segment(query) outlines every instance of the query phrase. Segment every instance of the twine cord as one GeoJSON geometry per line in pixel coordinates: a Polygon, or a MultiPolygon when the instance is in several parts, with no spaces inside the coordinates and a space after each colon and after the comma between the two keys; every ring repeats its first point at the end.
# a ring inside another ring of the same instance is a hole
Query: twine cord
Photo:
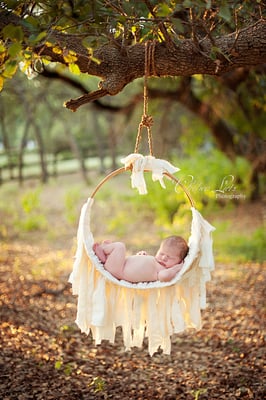
{"type": "Polygon", "coordinates": [[[155,41],[147,41],[145,44],[145,67],[144,82],[143,105],[143,112],[140,124],[139,124],[134,152],[138,154],[139,147],[142,137],[142,129],[146,126],[148,138],[149,152],[152,157],[153,155],[153,146],[152,133],[151,128],[153,124],[153,120],[152,116],[148,115],[148,91],[147,87],[148,77],[156,74],[154,58],[155,50],[155,41]]]}

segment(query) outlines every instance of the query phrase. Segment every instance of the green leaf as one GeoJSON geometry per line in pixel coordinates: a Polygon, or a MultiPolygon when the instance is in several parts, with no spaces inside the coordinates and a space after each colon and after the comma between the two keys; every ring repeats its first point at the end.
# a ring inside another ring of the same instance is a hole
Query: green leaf
{"type": "Polygon", "coordinates": [[[95,39],[90,37],[86,37],[82,40],[82,44],[84,47],[92,52],[92,44],[94,40],[95,39]]]}
{"type": "Polygon", "coordinates": [[[81,74],[80,73],[80,70],[78,66],[78,65],[71,63],[73,64],[69,64],[69,71],[74,74],[77,75],[81,74]]]}
{"type": "Polygon", "coordinates": [[[218,15],[225,20],[225,21],[230,22],[232,17],[230,9],[228,5],[229,4],[223,3],[220,7],[220,9],[218,15]]]}
{"type": "Polygon", "coordinates": [[[212,46],[212,51],[216,53],[221,53],[221,49],[220,48],[216,46],[212,46]]]}
{"type": "Polygon", "coordinates": [[[31,60],[32,56],[32,52],[28,50],[25,50],[23,53],[24,58],[27,60],[31,60]]]}
{"type": "Polygon", "coordinates": [[[12,9],[16,7],[17,5],[17,0],[7,0],[6,3],[7,8],[12,9]]]}
{"type": "Polygon", "coordinates": [[[5,68],[3,73],[3,77],[8,78],[12,78],[16,72],[17,70],[17,63],[14,61],[12,61],[8,60],[5,64],[5,68]]]}
{"type": "Polygon", "coordinates": [[[58,361],[60,360],[56,361],[54,366],[56,370],[59,370],[62,366],[63,362],[62,364],[62,361],[58,361]]]}
{"type": "Polygon", "coordinates": [[[21,44],[17,42],[13,42],[15,43],[12,43],[8,50],[8,52],[11,57],[15,57],[21,52],[22,48],[21,44]]]}
{"type": "Polygon", "coordinates": [[[156,15],[160,17],[165,17],[169,15],[172,11],[168,5],[164,3],[160,3],[157,8],[156,11],[156,15]]]}
{"type": "Polygon", "coordinates": [[[184,8],[188,8],[193,7],[194,3],[193,5],[193,1],[189,0],[184,0],[183,2],[183,6],[184,8]]]}
{"type": "Polygon", "coordinates": [[[221,49],[215,46],[212,46],[210,56],[212,60],[215,60],[216,59],[218,54],[223,54],[221,49]]]}
{"type": "Polygon", "coordinates": [[[69,363],[65,366],[64,371],[65,375],[68,376],[70,375],[73,369],[72,365],[73,364],[69,363]]]}
{"type": "Polygon", "coordinates": [[[10,24],[6,26],[2,29],[4,39],[10,39],[14,41],[22,42],[24,35],[22,28],[20,26],[16,26],[12,24],[10,24]]]}
{"type": "Polygon", "coordinates": [[[31,31],[35,31],[36,29],[39,25],[39,21],[38,19],[33,17],[34,16],[29,16],[25,18],[22,22],[22,24],[26,27],[31,31]]]}
{"type": "Polygon", "coordinates": [[[3,53],[7,52],[6,51],[6,48],[1,42],[0,45],[0,54],[3,53]]]}
{"type": "Polygon", "coordinates": [[[215,46],[212,46],[210,56],[212,60],[215,60],[216,59],[218,54],[220,54],[226,59],[230,62],[230,58],[224,53],[223,52],[221,49],[215,46]]]}
{"type": "Polygon", "coordinates": [[[47,32],[45,31],[43,31],[37,34],[33,34],[29,36],[29,41],[32,43],[30,44],[35,44],[41,41],[47,36],[47,32]]]}
{"type": "Polygon", "coordinates": [[[179,33],[184,33],[184,27],[181,19],[180,18],[177,18],[173,19],[173,24],[175,28],[175,30],[179,33]]]}

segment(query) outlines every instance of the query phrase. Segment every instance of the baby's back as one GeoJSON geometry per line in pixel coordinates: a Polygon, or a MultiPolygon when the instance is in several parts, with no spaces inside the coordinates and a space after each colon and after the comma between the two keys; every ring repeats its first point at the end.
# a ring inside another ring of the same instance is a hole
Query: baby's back
{"type": "Polygon", "coordinates": [[[126,261],[124,266],[123,275],[123,279],[134,283],[139,282],[156,281],[158,278],[158,272],[164,268],[157,262],[154,256],[146,255],[133,255],[126,258],[126,261]]]}

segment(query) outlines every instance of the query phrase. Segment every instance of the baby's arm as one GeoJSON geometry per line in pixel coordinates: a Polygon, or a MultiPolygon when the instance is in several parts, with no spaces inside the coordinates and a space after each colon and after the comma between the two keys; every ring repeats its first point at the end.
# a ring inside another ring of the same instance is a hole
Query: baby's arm
{"type": "Polygon", "coordinates": [[[158,272],[158,280],[162,282],[166,282],[172,280],[178,272],[182,269],[184,263],[182,260],[182,262],[170,268],[167,268],[158,272]]]}

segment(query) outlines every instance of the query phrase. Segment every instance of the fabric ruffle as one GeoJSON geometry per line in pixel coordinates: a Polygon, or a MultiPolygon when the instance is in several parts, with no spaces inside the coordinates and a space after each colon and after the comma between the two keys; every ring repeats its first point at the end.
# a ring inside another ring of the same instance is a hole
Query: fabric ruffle
{"type": "Polygon", "coordinates": [[[122,326],[125,348],[129,349],[134,346],[141,346],[144,338],[148,336],[149,344],[149,351],[151,355],[160,348],[168,355],[171,350],[171,336],[175,333],[181,332],[189,328],[201,329],[201,309],[206,308],[206,284],[211,278],[211,272],[214,268],[211,233],[214,229],[201,215],[195,208],[191,208],[192,216],[191,234],[189,240],[189,253],[185,259],[183,269],[169,282],[149,282],[133,283],[118,280],[106,270],[93,251],[94,238],[90,229],[90,218],[93,199],[89,198],[82,208],[78,231],[78,242],[75,260],[69,281],[72,285],[72,293],[78,296],[77,313],[76,322],[80,329],[87,334],[91,331],[97,345],[104,339],[114,342],[116,327],[122,326]]]}

